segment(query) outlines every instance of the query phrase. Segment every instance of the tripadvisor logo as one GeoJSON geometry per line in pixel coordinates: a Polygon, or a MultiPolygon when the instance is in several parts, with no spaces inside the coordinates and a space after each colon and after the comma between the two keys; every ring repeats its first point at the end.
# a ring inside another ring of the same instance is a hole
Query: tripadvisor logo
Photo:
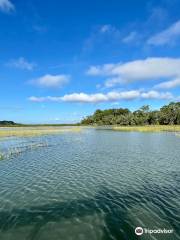
{"type": "Polygon", "coordinates": [[[135,232],[135,234],[139,236],[143,234],[143,228],[141,227],[136,227],[135,232]]]}
{"type": "Polygon", "coordinates": [[[148,234],[169,234],[173,233],[173,229],[164,229],[166,228],[162,229],[150,229],[144,228],[144,229],[141,227],[136,227],[135,230],[135,234],[139,236],[143,234],[143,233],[148,234]]]}

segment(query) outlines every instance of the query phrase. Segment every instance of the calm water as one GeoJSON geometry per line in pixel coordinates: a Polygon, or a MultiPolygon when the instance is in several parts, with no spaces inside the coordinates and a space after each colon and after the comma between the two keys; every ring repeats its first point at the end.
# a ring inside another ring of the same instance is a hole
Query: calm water
{"type": "Polygon", "coordinates": [[[58,135],[33,138],[19,138],[0,141],[0,150],[7,153],[9,148],[14,153],[7,159],[0,161],[0,240],[94,240],[125,239],[129,240],[140,239],[180,239],[180,138],[172,133],[127,133],[99,130],[85,130],[80,133],[65,133],[58,135]],[[173,234],[144,234],[137,238],[133,230],[138,226],[150,229],[165,228],[174,230],[173,234]]]}

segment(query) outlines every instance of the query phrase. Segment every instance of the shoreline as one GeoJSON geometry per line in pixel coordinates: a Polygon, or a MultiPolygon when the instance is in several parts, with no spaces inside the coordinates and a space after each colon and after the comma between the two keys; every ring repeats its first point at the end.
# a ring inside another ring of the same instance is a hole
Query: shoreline
{"type": "Polygon", "coordinates": [[[41,125],[31,126],[27,125],[29,126],[22,126],[14,127],[16,126],[10,127],[12,126],[1,127],[0,130],[0,138],[9,137],[32,137],[37,136],[48,135],[59,134],[67,132],[81,132],[83,129],[88,128],[92,128],[98,130],[109,130],[113,131],[130,132],[172,132],[179,133],[180,131],[180,125],[156,125],[136,126],[124,126],[112,125],[102,126],[94,125],[90,125],[66,126],[49,125],[47,126],[41,125]]]}
{"type": "Polygon", "coordinates": [[[112,129],[115,131],[126,131],[130,132],[128,131],[144,132],[180,132],[180,125],[149,125],[145,126],[114,126],[112,129]]]}
{"type": "Polygon", "coordinates": [[[14,125],[14,127],[6,127],[0,128],[0,138],[11,137],[33,137],[47,135],[52,135],[64,133],[69,132],[76,133],[81,132],[82,128],[75,126],[77,127],[66,127],[48,126],[38,126],[34,127],[30,126],[22,127],[18,126],[17,129],[14,125]]]}

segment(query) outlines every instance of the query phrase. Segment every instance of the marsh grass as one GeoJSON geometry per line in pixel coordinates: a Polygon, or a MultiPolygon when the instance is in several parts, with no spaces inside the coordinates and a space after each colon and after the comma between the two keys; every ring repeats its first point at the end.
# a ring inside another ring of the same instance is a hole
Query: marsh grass
{"type": "Polygon", "coordinates": [[[114,126],[113,125],[112,130],[119,131],[127,131],[144,132],[160,132],[164,131],[171,132],[180,132],[180,125],[150,125],[146,126],[114,126]]]}
{"type": "Polygon", "coordinates": [[[1,138],[6,137],[28,137],[39,136],[44,135],[57,134],[68,132],[75,132],[73,133],[80,132],[82,129],[79,127],[63,128],[59,127],[36,127],[32,128],[28,127],[15,127],[13,128],[1,128],[0,131],[0,136],[1,138]]]}
{"type": "MultiPolygon", "coordinates": [[[[18,127],[9,128],[4,127],[5,128],[0,128],[0,140],[2,140],[2,141],[7,138],[14,138],[38,137],[48,135],[60,134],[65,133],[77,133],[81,131],[81,127],[69,127],[67,128],[61,127],[18,127]]],[[[11,158],[19,155],[23,153],[23,152],[36,150],[36,149],[44,147],[48,147],[50,145],[46,142],[46,138],[38,138],[38,141],[34,140],[25,144],[21,144],[18,146],[14,147],[10,147],[4,151],[5,152],[0,151],[0,160],[10,159],[11,158]]]]}
{"type": "Polygon", "coordinates": [[[36,149],[44,147],[48,147],[49,146],[47,142],[35,142],[37,143],[33,143],[25,145],[15,147],[7,149],[3,154],[1,151],[0,156],[0,160],[9,159],[9,158],[17,156],[23,153],[23,152],[36,150],[36,149]]]}
{"type": "Polygon", "coordinates": [[[0,160],[3,160],[4,158],[4,156],[1,152],[0,154],[0,160]]]}

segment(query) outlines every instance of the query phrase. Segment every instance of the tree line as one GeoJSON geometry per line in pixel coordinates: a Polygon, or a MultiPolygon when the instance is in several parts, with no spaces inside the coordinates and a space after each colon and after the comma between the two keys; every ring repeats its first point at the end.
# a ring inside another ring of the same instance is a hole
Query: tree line
{"type": "Polygon", "coordinates": [[[150,106],[149,105],[145,105],[143,106],[139,109],[133,112],[126,108],[124,108],[101,110],[99,109],[95,111],[93,115],[89,116],[88,116],[81,121],[82,126],[83,125],[157,125],[176,125],[180,124],[180,102],[172,102],[162,107],[158,110],[150,110],[150,106]]]}
{"type": "Polygon", "coordinates": [[[0,121],[0,125],[4,126],[15,125],[16,125],[16,123],[12,121],[8,121],[4,120],[2,121],[0,121]]]}

